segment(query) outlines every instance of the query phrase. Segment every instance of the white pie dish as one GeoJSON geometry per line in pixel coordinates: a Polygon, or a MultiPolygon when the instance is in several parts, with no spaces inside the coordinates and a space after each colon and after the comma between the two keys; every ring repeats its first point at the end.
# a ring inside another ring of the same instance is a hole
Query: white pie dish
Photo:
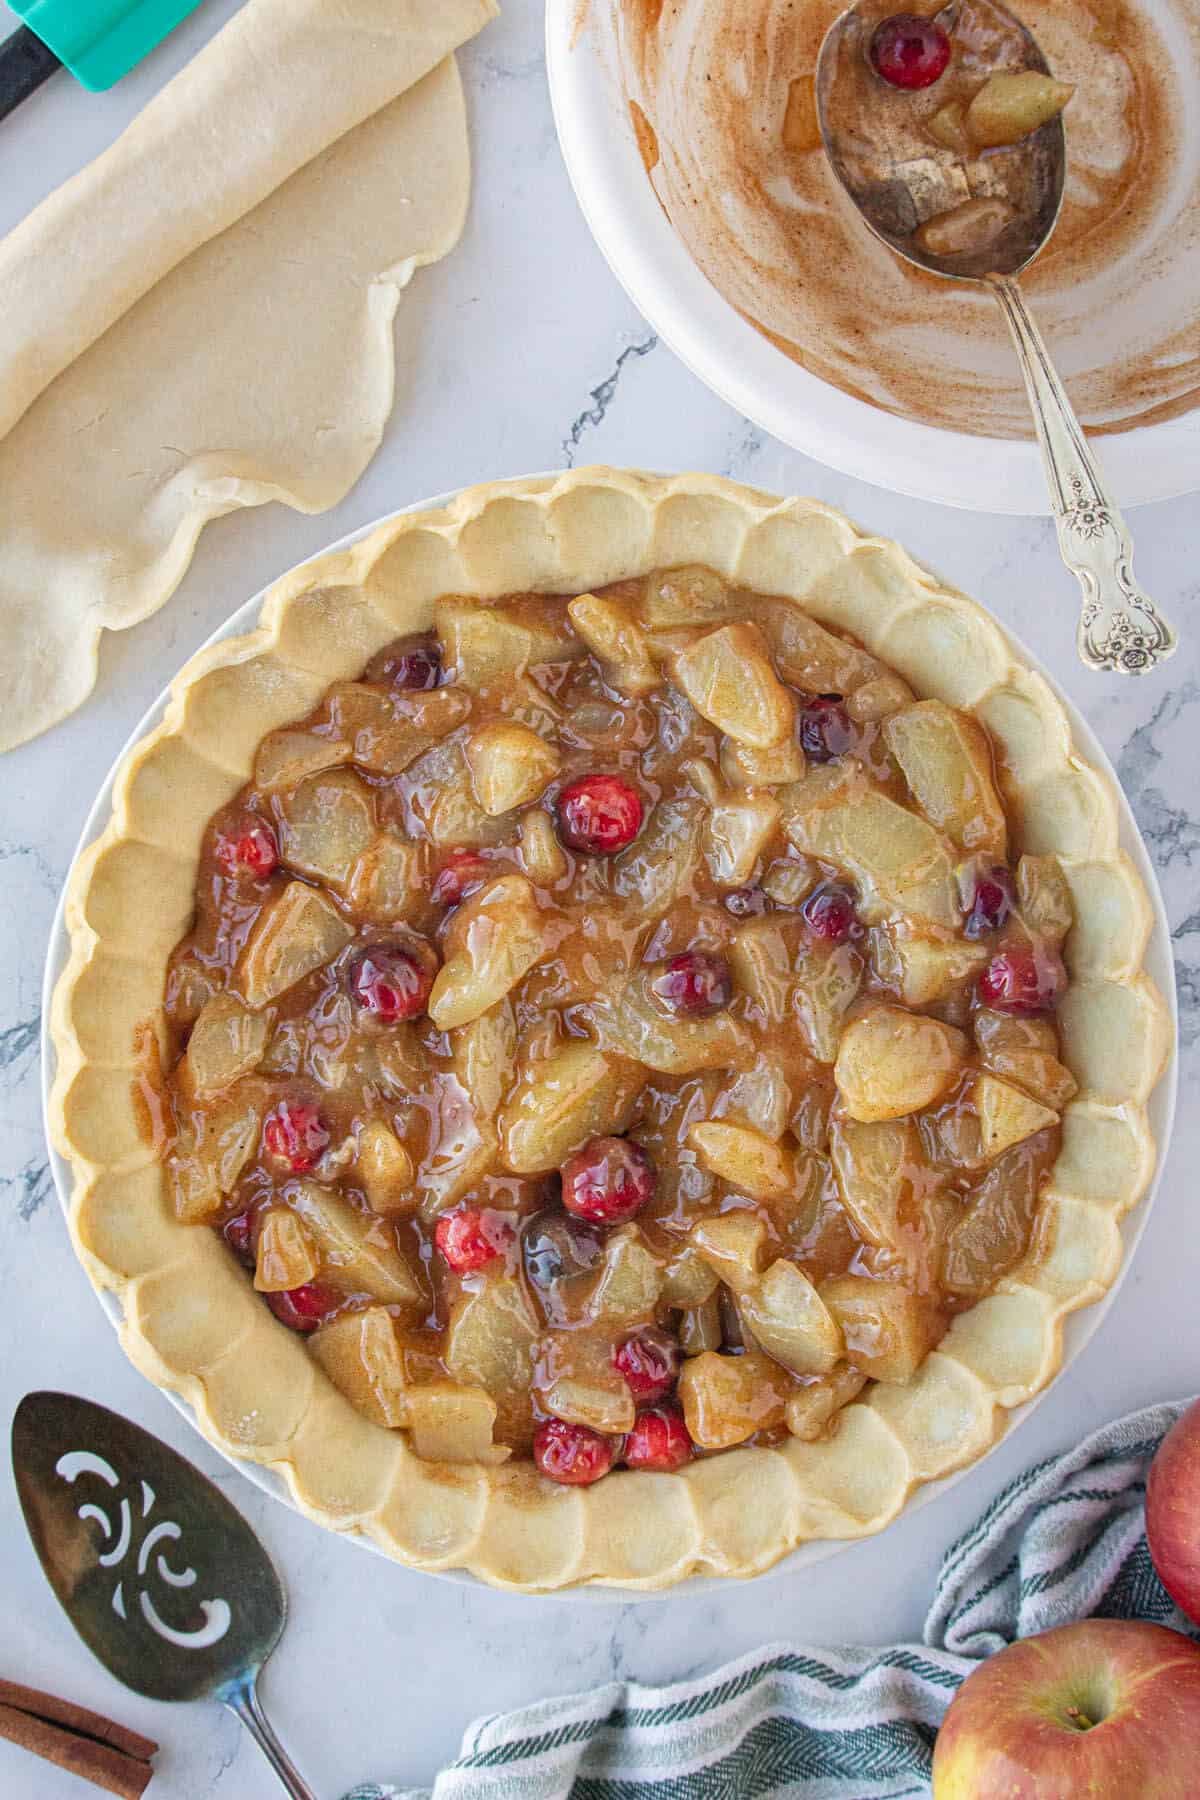
{"type": "MultiPolygon", "coordinates": [[[[1119,819],[1121,844],[1133,861],[1150,896],[1153,910],[1153,928],[1145,960],[1146,970],[1165,993],[1172,993],[1167,926],[1154,877],[1129,812],[1122,800],[1119,819]]],[[[1096,1328],[1115,1291],[1115,1284],[1102,1300],[1080,1313],[1071,1313],[1065,1324],[1063,1368],[1077,1355],[1096,1328]]],[[[1169,1077],[1158,1085],[1149,1106],[1149,1123],[1159,1147],[1159,1167],[1168,1139],[1173,1109],[1175,1076],[1173,1066],[1169,1077]]],[[[1064,702],[1075,741],[1090,761],[1116,783],[1102,752],[1083,720],[1064,702]]],[[[47,1000],[65,959],[66,947],[61,911],[52,936],[47,972],[47,1000]]],[[[253,626],[263,596],[259,595],[236,613],[211,641],[216,642],[253,626]]],[[[1129,1216],[1124,1231],[1125,1244],[1124,1269],[1147,1216],[1152,1189],[1129,1216]]],[[[109,776],[85,828],[82,845],[90,844],[107,816],[112,792],[109,776]]],[[[843,1545],[839,1542],[812,1542],[776,1566],[791,1567],[820,1559],[843,1545]]],[[[288,1501],[289,1495],[281,1479],[256,1465],[246,1470],[264,1490],[288,1501]]],[[[131,744],[137,743],[161,718],[168,697],[164,695],[133,734],[131,744]]],[[[52,1151],[52,1164],[59,1192],[65,1206],[71,1176],[65,1164],[52,1151]]],[[[944,1480],[924,1486],[907,1506],[922,1504],[948,1482],[944,1480]]],[[[54,1053],[48,1040],[44,1047],[44,1070],[48,1092],[54,1053]]],[[[691,1592],[716,1584],[692,1579],[676,1591],[691,1592]]],[[[107,1296],[104,1303],[115,1323],[119,1322],[120,1308],[107,1296]]],[[[407,511],[422,511],[445,504],[444,496],[407,511]]],[[[373,525],[333,548],[339,549],[376,529],[373,525]]],[[[1033,1402],[1012,1411],[1011,1421],[1026,1415],[1033,1402]]],[[[603,1589],[577,1590],[592,1597],[606,1597],[603,1589]]],[[[1021,650],[1022,659],[1036,669],[1036,659],[1021,650]]],[[[185,1415],[191,1417],[190,1408],[177,1401],[185,1415]]],[[[618,1590],[622,1598],[634,1597],[626,1590],[618,1590]]],[[[1169,1005],[1174,1022],[1173,997],[1169,1005]]]]}
{"type": "MultiPolygon", "coordinates": [[[[814,376],[773,345],[710,285],[670,223],[647,178],[617,78],[607,0],[581,9],[578,0],[548,0],[546,12],[548,74],[559,140],[575,193],[592,234],[618,280],[657,333],[700,380],[740,412],[783,442],[846,474],[913,497],[985,512],[1024,515],[1050,512],[1045,476],[1036,442],[978,436],[933,427],[880,409],[814,376]]],[[[1177,497],[1200,487],[1200,412],[1104,436],[1097,447],[1106,473],[1122,506],[1177,497]]]]}

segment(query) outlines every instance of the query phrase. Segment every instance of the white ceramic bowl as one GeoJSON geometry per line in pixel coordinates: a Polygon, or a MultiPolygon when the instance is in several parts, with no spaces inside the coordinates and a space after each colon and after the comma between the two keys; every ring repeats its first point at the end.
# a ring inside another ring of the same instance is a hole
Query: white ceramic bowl
{"type": "MultiPolygon", "coordinates": [[[[547,62],[557,130],[572,184],[593,236],[628,295],[667,344],[702,381],[761,428],[834,469],[911,496],[986,512],[1042,515],[1050,510],[1039,452],[1034,442],[978,437],[909,421],[854,398],[805,370],[773,346],[724,299],[703,275],[664,215],[646,176],[616,75],[608,0],[593,0],[585,29],[579,30],[580,0],[547,0],[547,62]]],[[[1099,446],[1104,468],[1121,505],[1165,499],[1200,489],[1200,412],[1104,437],[1099,446]]]]}
{"type": "MultiPolygon", "coordinates": [[[[1167,1151],[1177,1096],[1177,1058],[1173,1055],[1148,1104],[1149,1124],[1158,1148],[1157,1172],[1146,1195],[1121,1224],[1125,1252],[1116,1281],[1099,1302],[1069,1315],[1064,1324],[1062,1365],[1050,1385],[1032,1400],[1010,1412],[1006,1430],[995,1443],[1005,1442],[1084,1349],[1115,1300],[1147,1221],[1167,1151]]],[[[1120,796],[1120,841],[1138,870],[1153,904],[1154,922],[1144,967],[1168,1002],[1173,1047],[1177,1041],[1178,1018],[1169,925],[1157,877],[1115,773],[1098,739],[1037,658],[1014,638],[1019,655],[1054,687],[1066,710],[1075,744],[1085,758],[1109,777],[1120,796]]],[[[73,1184],[72,1170],[55,1148],[49,1132],[49,1100],[56,1064],[49,1024],[53,991],[69,957],[70,946],[64,919],[65,885],[52,924],[43,979],[41,1041],[42,1097],[50,1166],[65,1219],[73,1184]]],[[[170,695],[164,690],[134,729],[105,777],[82,830],[72,863],[102,832],[111,816],[113,779],[131,748],[162,721],[170,695]]],[[[543,1598],[590,1603],[624,1604],[723,1590],[728,1584],[717,1578],[693,1578],[664,1593],[602,1587],[567,1589],[543,1598]]],[[[816,1540],[802,1545],[756,1579],[807,1566],[850,1549],[856,1540],[816,1540]]],[[[270,1468],[221,1453],[229,1465],[270,1496],[298,1512],[284,1479],[270,1468]]],[[[199,649],[256,628],[269,587],[238,608],[199,649]]],[[[981,1466],[995,1445],[980,1459],[946,1478],[921,1485],[903,1508],[901,1517],[920,1509],[981,1466]]],[[[321,555],[345,549],[388,522],[382,517],[330,545],[321,555]]],[[[121,1325],[121,1307],[114,1294],[101,1292],[98,1300],[114,1329],[121,1325]]],[[[438,1578],[472,1586],[484,1585],[466,1571],[427,1571],[438,1578]]],[[[442,508],[456,496],[447,493],[398,510],[414,512],[442,508]]],[[[178,1395],[166,1389],[168,1400],[199,1431],[192,1407],[178,1395]]],[[[383,1553],[365,1537],[350,1534],[352,1541],[382,1557],[383,1553]]]]}

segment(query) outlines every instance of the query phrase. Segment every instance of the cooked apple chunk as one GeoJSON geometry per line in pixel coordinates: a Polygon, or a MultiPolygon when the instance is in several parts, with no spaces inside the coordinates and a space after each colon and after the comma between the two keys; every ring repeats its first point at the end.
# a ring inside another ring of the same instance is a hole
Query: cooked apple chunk
{"type": "Polygon", "coordinates": [[[642,615],[647,626],[654,629],[705,625],[719,621],[727,615],[731,601],[730,589],[723,579],[711,569],[697,565],[686,565],[653,574],[646,578],[642,601],[642,615]]]}
{"type": "Polygon", "coordinates": [[[393,1319],[384,1306],[375,1306],[343,1314],[324,1325],[309,1339],[309,1348],[331,1381],[348,1400],[373,1423],[393,1429],[408,1423],[408,1387],[402,1350],[393,1319]]]}
{"type": "Polygon", "coordinates": [[[1038,1194],[1038,1161],[1019,1146],[1000,1156],[968,1197],[961,1214],[947,1236],[941,1278],[946,1289],[962,1298],[982,1298],[1023,1254],[1029,1241],[1038,1194]]]}
{"type": "Polygon", "coordinates": [[[801,780],[805,773],[805,759],[794,736],[790,735],[771,745],[760,748],[737,742],[728,736],[722,740],[719,753],[720,770],[727,783],[733,788],[756,789],[785,785],[801,780]]]}
{"type": "Polygon", "coordinates": [[[421,1291],[399,1247],[391,1225],[356,1208],[332,1190],[304,1178],[287,1184],[283,1197],[302,1220],[319,1251],[322,1266],[345,1288],[362,1292],[385,1304],[412,1304],[421,1300],[421,1291]]]}
{"type": "Polygon", "coordinates": [[[912,703],[915,697],[912,691],[900,677],[891,673],[885,673],[865,683],[847,697],[846,710],[851,719],[857,723],[876,723],[881,722],[912,703]]]}
{"type": "Polygon", "coordinates": [[[1060,946],[1074,923],[1074,911],[1070,891],[1057,858],[1052,855],[1022,855],[1017,864],[1016,877],[1018,906],[1022,920],[1031,933],[1056,947],[1060,946]]]}
{"type": "Polygon", "coordinates": [[[481,690],[505,678],[523,673],[530,665],[582,655],[582,648],[565,628],[556,628],[547,616],[517,617],[509,607],[491,606],[465,597],[447,596],[434,603],[435,630],[443,646],[444,661],[458,682],[472,690],[481,690]]]}
{"type": "Polygon", "coordinates": [[[759,859],[778,830],[779,806],[767,794],[747,794],[736,799],[720,800],[709,808],[704,837],[704,856],[713,880],[721,887],[740,887],[751,883],[759,859]]]}
{"type": "Polygon", "coordinates": [[[415,1209],[417,1197],[414,1191],[415,1169],[409,1152],[386,1123],[377,1119],[367,1121],[359,1132],[355,1165],[355,1177],[362,1187],[372,1211],[382,1215],[404,1213],[415,1209]]]}
{"type": "Polygon", "coordinates": [[[452,1059],[455,1071],[480,1119],[494,1119],[499,1113],[505,1096],[511,1091],[516,1074],[517,1028],[511,1001],[505,999],[466,1025],[459,1027],[450,1034],[452,1059]]]}
{"type": "Polygon", "coordinates": [[[186,1053],[187,1071],[196,1095],[201,1096],[216,1092],[257,1069],[265,1050],[271,1023],[267,1014],[252,1011],[232,994],[219,992],[204,1007],[191,1030],[186,1053]]]}
{"type": "Polygon", "coordinates": [[[917,1007],[928,1005],[944,998],[979,975],[989,958],[988,946],[950,938],[934,938],[903,922],[886,922],[871,929],[871,958],[879,978],[896,991],[906,1004],[917,1007]]]}
{"type": "Polygon", "coordinates": [[[757,1432],[777,1427],[783,1422],[792,1384],[786,1372],[763,1352],[751,1351],[732,1357],[707,1351],[685,1361],[679,1377],[678,1392],[688,1430],[694,1442],[703,1449],[722,1450],[743,1442],[757,1432]]]}
{"type": "Polygon", "coordinates": [[[621,1133],[630,1122],[642,1083],[642,1073],[627,1059],[606,1053],[590,1043],[576,1039],[532,1066],[514,1089],[499,1121],[503,1161],[517,1175],[559,1169],[568,1156],[593,1136],[621,1133]]]}
{"type": "Polygon", "coordinates": [[[781,1258],[772,1264],[756,1285],[738,1297],[739,1315],[761,1348],[794,1373],[802,1376],[827,1374],[845,1354],[841,1329],[806,1274],[793,1262],[781,1258]]]}
{"type": "Polygon", "coordinates": [[[1034,1100],[1017,1088],[989,1073],[980,1073],[972,1084],[971,1098],[980,1121],[983,1155],[990,1160],[1036,1133],[1058,1122],[1058,1114],[1034,1100]]]}
{"type": "Polygon", "coordinates": [[[690,1244],[719,1278],[737,1295],[757,1286],[766,1252],[767,1230],[764,1220],[754,1213],[744,1209],[737,1209],[697,1223],[690,1233],[690,1244]]]}
{"type": "Polygon", "coordinates": [[[445,1339],[444,1360],[451,1375],[463,1384],[481,1386],[497,1404],[502,1429],[519,1429],[528,1421],[533,1370],[533,1349],[538,1336],[537,1322],[520,1281],[495,1265],[480,1272],[477,1286],[459,1294],[452,1304],[445,1339]]]}
{"type": "Polygon", "coordinates": [[[308,777],[351,761],[352,745],[339,737],[291,728],[285,728],[268,735],[260,744],[255,763],[254,785],[262,791],[290,788],[308,777]]]}
{"type": "Polygon", "coordinates": [[[537,1347],[538,1399],[543,1409],[554,1416],[608,1435],[619,1435],[632,1429],[636,1406],[631,1389],[613,1363],[614,1340],[610,1333],[567,1330],[547,1332],[537,1347]]]}
{"type": "Polygon", "coordinates": [[[868,1123],[851,1120],[835,1121],[831,1128],[831,1155],[841,1200],[857,1232],[868,1243],[879,1248],[898,1250],[902,1242],[900,1210],[924,1164],[918,1130],[911,1117],[868,1123]]]}
{"type": "Polygon", "coordinates": [[[479,1113],[457,1074],[439,1072],[431,1082],[429,1143],[415,1179],[420,1217],[427,1223],[469,1193],[497,1164],[499,1154],[497,1132],[493,1120],[479,1113]]]}
{"type": "Polygon", "coordinates": [[[219,1215],[224,1197],[232,1191],[258,1145],[267,1092],[263,1083],[250,1076],[234,1084],[203,1110],[190,1112],[180,1124],[175,1147],[168,1159],[168,1178],[177,1217],[186,1224],[211,1222],[219,1215]]]}
{"type": "Polygon", "coordinates": [[[887,674],[885,666],[867,652],[830,632],[794,603],[783,599],[763,598],[755,600],[755,615],[767,640],[775,665],[785,680],[809,694],[837,693],[849,695],[869,681],[887,674]]]}
{"type": "Polygon", "coordinates": [[[794,966],[795,980],[791,996],[791,1007],[804,1029],[808,1049],[820,1064],[835,1061],[843,1034],[846,1015],[858,996],[864,972],[862,958],[851,945],[805,935],[797,943],[794,966]]]}
{"type": "Polygon", "coordinates": [[[735,1123],[712,1120],[693,1125],[689,1134],[689,1144],[697,1153],[703,1167],[731,1186],[755,1199],[781,1198],[792,1192],[795,1184],[795,1172],[792,1159],[781,1145],[758,1131],[735,1123]]]}
{"type": "Polygon", "coordinates": [[[968,1043],[963,1033],[941,1021],[883,1005],[853,1021],[843,1035],[835,1066],[835,1077],[844,1108],[852,1119],[868,1122],[898,1118],[921,1110],[943,1098],[958,1078],[966,1061],[968,1043]]]}
{"type": "Polygon", "coordinates": [[[890,716],[884,727],[884,738],[923,814],[961,849],[1003,857],[1006,851],[1007,829],[1003,808],[994,783],[990,745],[985,732],[973,719],[937,700],[921,700],[890,716]]]}
{"type": "Polygon", "coordinates": [[[311,1283],[319,1273],[320,1261],[312,1238],[297,1215],[286,1208],[270,1207],[259,1219],[254,1287],[264,1293],[282,1292],[311,1283]]]}
{"type": "Polygon", "coordinates": [[[1053,1025],[1048,1019],[1035,1017],[1024,1018],[979,1007],[974,1014],[972,1022],[981,1061],[986,1069],[1022,1088],[1051,1109],[1060,1112],[1079,1089],[1075,1078],[1058,1057],[1058,1039],[1053,1025]]]}
{"type": "Polygon", "coordinates": [[[790,1084],[779,1061],[764,1056],[753,1068],[738,1074],[718,1098],[714,1116],[724,1121],[743,1124],[773,1140],[778,1140],[787,1127],[792,1108],[790,1084]]]}
{"type": "Polygon", "coordinates": [[[644,633],[628,609],[612,598],[589,593],[579,596],[568,605],[567,612],[579,636],[602,664],[607,685],[619,692],[634,697],[650,693],[661,684],[662,679],[644,633]]]}
{"type": "Polygon", "coordinates": [[[591,1311],[597,1319],[621,1323],[630,1323],[649,1318],[653,1313],[663,1287],[663,1266],[635,1225],[628,1225],[610,1234],[605,1246],[603,1267],[591,1301],[591,1311]]]}
{"type": "Polygon", "coordinates": [[[678,1332],[681,1350],[684,1357],[693,1358],[706,1352],[718,1350],[723,1342],[723,1335],[720,1298],[715,1290],[706,1301],[680,1310],[678,1332]]]}
{"type": "Polygon", "coordinates": [[[411,1386],[406,1394],[407,1414],[406,1424],[412,1449],[422,1460],[445,1463],[497,1465],[510,1459],[511,1449],[493,1442],[493,1433],[498,1411],[496,1401],[480,1387],[449,1381],[430,1381],[411,1386]]]}
{"type": "Polygon", "coordinates": [[[791,843],[803,853],[834,864],[853,878],[859,890],[860,909],[868,921],[894,909],[953,931],[962,923],[955,869],[948,841],[926,820],[875,788],[857,765],[843,771],[830,764],[811,772],[805,780],[780,792],[784,830],[791,843]]]}
{"type": "Polygon", "coordinates": [[[689,1310],[701,1307],[715,1295],[719,1282],[718,1274],[691,1243],[684,1245],[671,1256],[663,1275],[661,1296],[667,1305],[689,1310]]]}
{"type": "Polygon", "coordinates": [[[458,908],[445,939],[445,961],[435,980],[427,1009],[436,1026],[446,1031],[467,1024],[502,1001],[542,955],[547,946],[550,918],[538,908],[533,888],[525,876],[509,874],[487,884],[458,908]]]}
{"type": "Polygon", "coordinates": [[[939,1323],[928,1304],[917,1295],[900,1285],[850,1273],[823,1281],[818,1292],[841,1327],[845,1339],[847,1359],[865,1375],[881,1381],[902,1384],[908,1383],[937,1339],[939,1323]]]}
{"type": "Polygon", "coordinates": [[[521,860],[524,871],[535,884],[548,887],[560,880],[567,870],[566,856],[556,835],[549,814],[538,808],[532,808],[522,815],[520,828],[521,860]]]}
{"type": "Polygon", "coordinates": [[[1075,88],[1034,69],[993,74],[969,103],[965,116],[966,132],[972,144],[980,148],[994,148],[1014,144],[1060,114],[1072,97],[1075,88]]]}
{"type": "Polygon", "coordinates": [[[855,1398],[869,1379],[863,1372],[847,1362],[841,1362],[828,1374],[808,1383],[793,1393],[787,1404],[785,1419],[789,1433],[802,1441],[815,1441],[824,1435],[840,1410],[855,1398]]]}
{"type": "Polygon", "coordinates": [[[262,908],[243,953],[240,984],[246,1001],[253,1009],[259,1010],[312,972],[331,961],[353,938],[353,929],[327,898],[301,881],[294,881],[262,908]]]}
{"type": "Polygon", "coordinates": [[[790,694],[776,676],[764,638],[755,625],[740,622],[708,633],[675,654],[672,663],[673,679],[699,714],[735,741],[756,748],[770,747],[791,735],[796,711],[790,694]]]}
{"type": "Polygon", "coordinates": [[[496,817],[536,800],[558,772],[560,761],[558,754],[536,731],[514,721],[494,720],[480,726],[467,740],[465,752],[479,803],[489,816],[496,817]]]}
{"type": "Polygon", "coordinates": [[[315,775],[279,796],[279,847],[284,861],[297,872],[344,892],[358,861],[377,837],[372,792],[356,775],[345,769],[315,775]]]}
{"type": "Polygon", "coordinates": [[[706,1070],[745,1066],[753,1056],[753,1044],[747,1032],[726,1010],[704,1018],[666,1017],[649,995],[646,970],[638,970],[626,984],[612,1005],[601,1002],[592,1009],[597,1030],[608,1048],[665,1074],[684,1075],[706,1070]]]}
{"type": "Polygon", "coordinates": [[[347,896],[350,906],[368,922],[382,924],[409,920],[417,916],[426,903],[429,885],[427,844],[404,839],[389,830],[377,834],[357,861],[350,875],[347,896]]]}
{"type": "Polygon", "coordinates": [[[665,911],[689,886],[700,861],[700,844],[703,810],[699,802],[687,799],[657,802],[637,839],[614,858],[612,866],[612,891],[620,898],[634,903],[648,917],[665,911]]]}
{"type": "Polygon", "coordinates": [[[372,705],[351,697],[351,684],[345,685],[331,701],[335,718],[341,718],[343,733],[352,740],[356,765],[374,774],[393,776],[402,773],[464,721],[471,711],[471,695],[456,687],[442,687],[430,691],[382,695],[376,689],[358,690],[370,694],[372,705]]]}

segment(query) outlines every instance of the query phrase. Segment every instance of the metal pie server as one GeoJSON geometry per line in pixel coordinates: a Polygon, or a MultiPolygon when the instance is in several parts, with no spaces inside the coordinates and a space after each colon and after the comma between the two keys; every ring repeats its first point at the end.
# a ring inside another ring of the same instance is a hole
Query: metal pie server
{"type": "Polygon", "coordinates": [[[200,1472],[155,1437],[104,1407],[71,1395],[38,1391],[20,1401],[12,1427],[12,1457],[17,1490],[31,1538],[54,1592],[89,1649],[127,1688],[162,1701],[218,1700],[241,1719],[293,1800],[315,1800],[269,1724],[256,1694],[257,1676],[281,1637],[286,1617],[285,1594],[266,1552],[242,1516],[200,1472]]]}

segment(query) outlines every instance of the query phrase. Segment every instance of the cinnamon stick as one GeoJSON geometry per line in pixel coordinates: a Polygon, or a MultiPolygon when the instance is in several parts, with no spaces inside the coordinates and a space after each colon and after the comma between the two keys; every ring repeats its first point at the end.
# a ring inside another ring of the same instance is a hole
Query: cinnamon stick
{"type": "Polygon", "coordinates": [[[140,1800],[153,1774],[151,1760],[158,1747],[153,1741],[74,1703],[0,1679],[0,1735],[123,1800],[140,1800]]]}

